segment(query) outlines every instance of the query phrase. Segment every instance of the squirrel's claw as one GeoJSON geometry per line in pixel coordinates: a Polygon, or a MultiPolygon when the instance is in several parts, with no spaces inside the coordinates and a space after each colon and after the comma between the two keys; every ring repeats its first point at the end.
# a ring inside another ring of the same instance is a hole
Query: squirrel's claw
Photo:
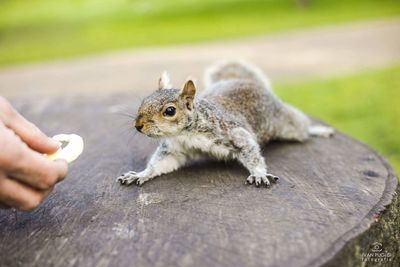
{"type": "Polygon", "coordinates": [[[271,182],[276,183],[279,179],[280,178],[276,176],[271,174],[267,174],[266,176],[271,182]]]}
{"type": "Polygon", "coordinates": [[[248,176],[248,178],[246,180],[246,184],[250,184],[249,185],[254,183],[254,180],[255,176],[253,175],[252,175],[248,176]]]}
{"type": "Polygon", "coordinates": [[[116,180],[118,182],[122,185],[129,185],[133,183],[134,183],[139,186],[143,185],[145,182],[149,180],[149,178],[145,176],[143,176],[139,173],[133,171],[129,171],[131,172],[128,172],[119,176],[116,180]]]}
{"type": "Polygon", "coordinates": [[[268,189],[271,185],[271,181],[272,183],[276,183],[277,182],[279,178],[277,176],[270,174],[266,174],[268,175],[262,176],[250,175],[246,180],[246,184],[252,184],[254,183],[256,187],[259,187],[264,184],[268,189]]]}
{"type": "Polygon", "coordinates": [[[118,182],[122,185],[128,185],[136,181],[139,177],[138,177],[136,172],[131,171],[126,173],[125,173],[119,176],[116,180],[118,182]]]}

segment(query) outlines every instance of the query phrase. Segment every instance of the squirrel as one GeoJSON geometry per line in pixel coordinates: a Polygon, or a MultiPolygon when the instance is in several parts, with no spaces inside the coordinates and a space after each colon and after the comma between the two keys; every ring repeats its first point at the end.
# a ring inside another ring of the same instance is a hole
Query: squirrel
{"type": "Polygon", "coordinates": [[[203,155],[207,155],[220,160],[238,160],[250,173],[246,180],[247,184],[264,185],[268,187],[280,178],[268,172],[268,168],[261,152],[260,145],[264,144],[271,140],[290,140],[304,142],[312,136],[330,137],[335,131],[331,128],[320,125],[312,126],[309,117],[296,108],[283,102],[273,93],[269,80],[259,69],[246,63],[233,61],[217,63],[206,69],[204,78],[205,84],[205,91],[196,94],[197,90],[195,83],[189,78],[180,89],[173,88],[167,73],[163,73],[159,81],[158,89],[142,101],[135,122],[135,128],[140,132],[150,137],[163,138],[160,144],[150,159],[145,169],[139,172],[130,171],[118,177],[117,181],[125,185],[134,183],[140,185],[160,175],[172,172],[184,165],[189,160],[203,155]]]}

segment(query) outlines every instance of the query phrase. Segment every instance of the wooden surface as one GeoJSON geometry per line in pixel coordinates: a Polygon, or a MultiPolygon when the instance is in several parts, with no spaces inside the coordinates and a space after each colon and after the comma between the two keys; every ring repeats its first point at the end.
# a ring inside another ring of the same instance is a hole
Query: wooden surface
{"type": "Polygon", "coordinates": [[[7,266],[319,266],[335,256],[349,240],[363,233],[373,221],[373,215],[390,203],[397,181],[390,167],[383,162],[380,156],[364,145],[338,132],[332,139],[315,138],[304,144],[294,143],[274,143],[265,147],[264,152],[272,173],[281,177],[279,183],[270,189],[243,185],[248,173],[236,163],[196,162],[179,171],[156,179],[139,188],[120,186],[114,179],[121,173],[130,170],[141,170],[157,142],[133,131],[128,119],[114,113],[123,110],[135,110],[140,99],[132,95],[120,95],[95,99],[82,97],[53,99],[36,97],[14,99],[13,104],[26,116],[50,134],[65,133],[78,133],[85,139],[85,151],[77,161],[71,164],[68,178],[56,187],[55,191],[39,209],[29,213],[6,210],[0,211],[0,266],[7,266]]]}
{"type": "Polygon", "coordinates": [[[375,267],[379,266],[390,267],[396,267],[400,266],[400,188],[398,185],[396,191],[393,196],[392,203],[382,213],[374,215],[374,223],[365,231],[363,226],[362,228],[363,232],[348,241],[346,237],[346,244],[333,258],[323,265],[323,267],[336,267],[340,266],[361,267],[375,267]],[[379,246],[382,250],[375,254],[374,244],[379,243],[379,246]],[[366,257],[370,256],[370,260],[364,260],[360,261],[360,257],[362,259],[363,255],[366,257]]]}

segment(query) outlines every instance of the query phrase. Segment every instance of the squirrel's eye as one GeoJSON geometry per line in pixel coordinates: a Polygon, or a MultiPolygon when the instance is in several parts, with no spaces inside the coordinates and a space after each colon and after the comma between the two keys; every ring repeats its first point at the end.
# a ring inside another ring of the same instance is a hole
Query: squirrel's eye
{"type": "Polygon", "coordinates": [[[168,107],[167,108],[164,112],[163,114],[165,115],[163,116],[167,116],[171,117],[174,116],[176,112],[176,108],[172,106],[168,107]]]}

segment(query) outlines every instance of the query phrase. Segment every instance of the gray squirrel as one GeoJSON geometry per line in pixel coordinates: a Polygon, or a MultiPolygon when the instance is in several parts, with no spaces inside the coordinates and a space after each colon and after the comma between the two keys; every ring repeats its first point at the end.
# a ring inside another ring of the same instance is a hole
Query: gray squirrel
{"type": "Polygon", "coordinates": [[[168,76],[165,72],[159,80],[159,89],[147,97],[141,103],[135,123],[136,130],[150,137],[163,138],[160,144],[150,159],[145,169],[139,172],[130,171],[118,177],[116,181],[126,185],[133,183],[140,185],[151,179],[178,169],[189,160],[202,155],[210,156],[219,160],[238,160],[250,173],[245,182],[250,184],[270,186],[271,182],[276,182],[278,177],[268,172],[267,166],[260,150],[260,145],[272,140],[291,140],[303,142],[311,136],[319,136],[328,137],[333,134],[333,129],[325,126],[312,126],[311,121],[306,115],[296,108],[283,102],[273,93],[269,81],[258,68],[242,62],[220,62],[209,67],[205,73],[205,90],[196,95],[196,86],[192,80],[187,80],[181,89],[173,89],[168,76]]]}

